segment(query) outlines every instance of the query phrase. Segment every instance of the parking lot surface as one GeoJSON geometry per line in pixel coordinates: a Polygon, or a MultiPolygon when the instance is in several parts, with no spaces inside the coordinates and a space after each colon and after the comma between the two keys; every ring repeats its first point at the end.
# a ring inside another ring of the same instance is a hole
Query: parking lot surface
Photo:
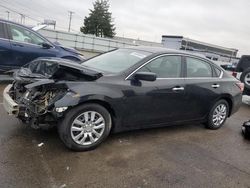
{"type": "MultiPolygon", "coordinates": [[[[230,118],[222,128],[216,131],[205,129],[203,125],[187,125],[128,132],[112,135],[98,148],[92,151],[86,152],[74,152],[70,151],[64,147],[59,138],[56,130],[46,131],[34,130],[21,124],[18,120],[6,114],[1,103],[0,108],[0,187],[84,187],[179,187],[250,187],[250,141],[244,139],[241,134],[241,124],[250,118],[250,106],[243,104],[239,111],[230,118]]],[[[0,84],[0,92],[2,93],[4,86],[0,84]]],[[[2,102],[2,95],[0,99],[2,102]]]]}

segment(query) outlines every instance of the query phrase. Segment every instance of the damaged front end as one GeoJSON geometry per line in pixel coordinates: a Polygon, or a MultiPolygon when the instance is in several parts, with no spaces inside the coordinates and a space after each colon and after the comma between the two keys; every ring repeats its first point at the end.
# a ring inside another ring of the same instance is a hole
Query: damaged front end
{"type": "Polygon", "coordinates": [[[51,80],[43,80],[37,82],[34,84],[28,84],[23,87],[19,82],[14,83],[12,89],[9,93],[12,98],[19,106],[17,117],[25,123],[30,124],[34,128],[39,128],[39,126],[48,126],[53,124],[56,122],[56,118],[60,115],[54,110],[54,103],[65,95],[67,91],[66,84],[56,84],[51,80]]]}
{"type": "Polygon", "coordinates": [[[14,115],[26,124],[30,125],[34,128],[48,127],[56,125],[59,119],[63,117],[64,113],[68,108],[67,106],[55,107],[55,103],[69,93],[75,93],[67,87],[67,82],[82,81],[91,81],[97,79],[102,76],[100,73],[90,70],[88,70],[80,65],[75,65],[70,61],[52,58],[40,59],[34,61],[22,68],[14,72],[14,80],[13,84],[9,85],[5,88],[3,96],[4,96],[3,103],[6,110],[10,115],[14,115]]]}

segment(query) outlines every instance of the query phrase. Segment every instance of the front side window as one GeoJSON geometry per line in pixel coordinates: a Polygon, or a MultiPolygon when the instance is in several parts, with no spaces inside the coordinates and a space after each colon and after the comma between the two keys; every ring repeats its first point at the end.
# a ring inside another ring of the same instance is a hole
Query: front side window
{"type": "Polygon", "coordinates": [[[181,56],[164,56],[156,59],[147,64],[138,71],[141,72],[152,72],[156,74],[157,76],[157,78],[177,78],[181,76],[181,56]]]}
{"type": "Polygon", "coordinates": [[[212,69],[209,63],[206,62],[198,59],[188,57],[186,58],[187,68],[187,77],[212,77],[212,69]]]}
{"type": "Polygon", "coordinates": [[[42,43],[46,43],[46,41],[36,35],[32,32],[24,28],[13,25],[10,25],[10,33],[13,40],[15,41],[29,43],[31,44],[42,45],[42,43]]]}

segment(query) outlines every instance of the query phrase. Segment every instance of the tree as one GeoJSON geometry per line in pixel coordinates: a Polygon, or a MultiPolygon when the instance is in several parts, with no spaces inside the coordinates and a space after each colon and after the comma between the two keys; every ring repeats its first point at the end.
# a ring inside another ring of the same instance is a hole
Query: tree
{"type": "Polygon", "coordinates": [[[113,38],[115,35],[115,29],[116,29],[113,23],[112,22],[112,15],[109,11],[109,5],[108,0],[96,0],[93,4],[94,9],[92,11],[90,8],[90,11],[89,16],[84,18],[84,26],[82,26],[79,30],[85,34],[93,34],[99,37],[108,37],[113,38]]]}

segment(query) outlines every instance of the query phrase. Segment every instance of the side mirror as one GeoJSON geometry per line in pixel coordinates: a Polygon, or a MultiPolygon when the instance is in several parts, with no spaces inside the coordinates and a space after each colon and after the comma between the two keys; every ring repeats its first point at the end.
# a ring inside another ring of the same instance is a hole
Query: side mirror
{"type": "Polygon", "coordinates": [[[157,77],[158,76],[154,73],[150,72],[137,72],[136,74],[135,72],[134,79],[138,80],[151,81],[155,81],[157,77]]]}
{"type": "Polygon", "coordinates": [[[42,45],[42,48],[47,49],[51,48],[53,46],[49,45],[51,44],[45,43],[40,44],[42,45]]]}

